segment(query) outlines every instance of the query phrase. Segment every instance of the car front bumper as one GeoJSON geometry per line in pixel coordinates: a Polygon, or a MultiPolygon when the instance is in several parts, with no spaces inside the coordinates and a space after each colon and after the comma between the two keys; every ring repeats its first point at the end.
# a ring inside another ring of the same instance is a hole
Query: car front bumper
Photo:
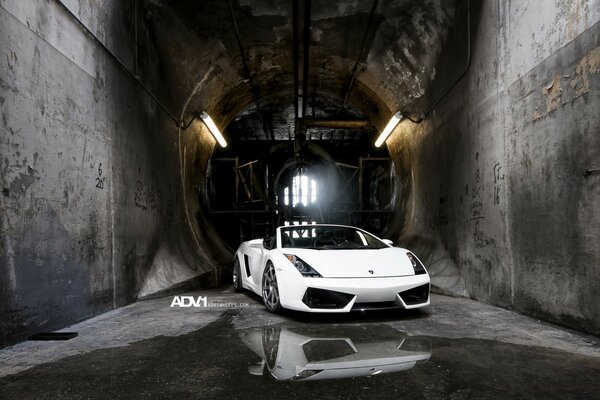
{"type": "Polygon", "coordinates": [[[365,278],[313,278],[299,277],[295,272],[278,271],[278,283],[281,303],[284,308],[300,311],[327,313],[338,313],[376,309],[395,308],[411,309],[423,307],[430,305],[429,292],[430,278],[428,274],[406,276],[365,278]],[[314,292],[323,293],[323,291],[339,293],[347,296],[336,296],[340,299],[341,306],[333,306],[319,307],[319,302],[311,303],[307,295],[314,292]],[[417,296],[409,297],[405,294],[412,289],[418,290],[426,291],[421,302],[417,296]]]}

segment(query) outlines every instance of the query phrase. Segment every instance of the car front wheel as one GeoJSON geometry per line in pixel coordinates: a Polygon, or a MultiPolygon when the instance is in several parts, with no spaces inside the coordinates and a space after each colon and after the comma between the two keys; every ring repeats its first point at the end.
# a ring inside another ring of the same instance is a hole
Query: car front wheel
{"type": "Polygon", "coordinates": [[[277,280],[274,267],[272,263],[268,262],[263,274],[262,283],[262,292],[263,302],[268,311],[273,313],[277,313],[281,311],[282,307],[280,302],[280,298],[278,289],[277,280]]]}

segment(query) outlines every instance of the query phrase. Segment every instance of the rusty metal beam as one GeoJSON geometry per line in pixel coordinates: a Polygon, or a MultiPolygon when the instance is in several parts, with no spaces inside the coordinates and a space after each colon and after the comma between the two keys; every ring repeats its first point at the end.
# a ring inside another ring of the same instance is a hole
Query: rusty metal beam
{"type": "Polygon", "coordinates": [[[369,121],[365,119],[346,120],[328,119],[315,119],[308,117],[306,117],[301,120],[305,127],[310,128],[327,128],[350,129],[359,129],[364,128],[369,126],[369,121]]]}

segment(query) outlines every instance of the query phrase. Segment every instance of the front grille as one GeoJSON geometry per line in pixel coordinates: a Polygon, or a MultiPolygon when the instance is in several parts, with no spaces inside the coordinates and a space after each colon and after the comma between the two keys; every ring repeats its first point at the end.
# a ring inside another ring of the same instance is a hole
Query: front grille
{"type": "Polygon", "coordinates": [[[383,301],[381,302],[373,302],[355,303],[351,309],[355,311],[358,310],[373,310],[382,309],[397,308],[402,306],[392,301],[383,301]]]}
{"type": "Polygon", "coordinates": [[[334,309],[339,309],[343,308],[353,299],[354,295],[346,293],[314,288],[308,288],[305,293],[302,300],[304,304],[311,308],[334,309]]]}
{"type": "Polygon", "coordinates": [[[414,305],[423,303],[427,302],[429,295],[429,284],[425,284],[408,290],[400,293],[399,294],[402,299],[406,305],[414,305]]]}

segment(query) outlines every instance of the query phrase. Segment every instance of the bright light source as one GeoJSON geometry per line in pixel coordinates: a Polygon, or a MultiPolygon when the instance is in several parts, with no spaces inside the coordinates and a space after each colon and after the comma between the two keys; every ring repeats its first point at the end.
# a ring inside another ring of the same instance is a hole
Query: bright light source
{"type": "MultiPolygon", "coordinates": [[[[293,177],[291,186],[292,192],[292,206],[295,207],[300,203],[304,206],[317,202],[317,185],[316,180],[304,175],[299,174],[293,177]]],[[[284,189],[284,193],[287,197],[289,194],[289,190],[286,192],[284,189]]]]}
{"type": "Polygon", "coordinates": [[[380,147],[385,141],[399,122],[400,122],[403,117],[401,113],[399,112],[395,114],[394,114],[383,131],[378,138],[375,143],[375,147],[380,147]]]}
{"type": "Polygon", "coordinates": [[[201,112],[203,113],[199,116],[201,117],[213,136],[217,141],[223,148],[227,147],[227,143],[225,139],[211,118],[206,112],[201,112]]]}

